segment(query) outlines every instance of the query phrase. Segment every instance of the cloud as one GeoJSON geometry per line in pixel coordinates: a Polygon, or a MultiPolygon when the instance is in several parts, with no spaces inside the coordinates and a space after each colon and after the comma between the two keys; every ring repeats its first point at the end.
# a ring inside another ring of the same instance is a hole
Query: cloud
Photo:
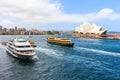
{"type": "Polygon", "coordinates": [[[91,13],[91,15],[88,14],[88,17],[86,17],[86,19],[94,21],[96,20],[100,21],[99,20],[109,19],[107,20],[113,20],[120,19],[120,13],[115,13],[113,9],[106,8],[101,10],[100,11],[95,13],[91,13]],[[88,18],[89,16],[91,18],[88,18]]]}
{"type": "Polygon", "coordinates": [[[49,22],[53,19],[54,22],[54,16],[57,16],[61,14],[62,13],[61,8],[62,8],[60,4],[55,2],[56,3],[50,3],[50,0],[0,0],[0,14],[1,14],[5,16],[9,16],[9,18],[14,19],[20,19],[24,21],[22,22],[26,22],[30,23],[28,22],[39,23],[44,23],[49,22]]]}
{"type": "Polygon", "coordinates": [[[23,24],[34,25],[47,24],[52,23],[67,22],[71,22],[76,23],[77,21],[77,23],[85,21],[100,21],[106,19],[111,20],[115,20],[120,19],[120,13],[114,13],[116,12],[112,9],[106,8],[101,10],[97,12],[93,12],[84,14],[76,13],[78,14],[67,14],[63,12],[63,5],[60,4],[59,0],[0,0],[0,18],[1,18],[0,20],[1,24],[7,24],[5,25],[14,24],[12,25],[19,24],[23,24]]]}
{"type": "Polygon", "coordinates": [[[120,13],[115,13],[113,9],[106,8],[104,9],[103,9],[97,12],[95,12],[84,14],[65,14],[64,19],[66,17],[67,20],[65,21],[73,22],[77,22],[90,21],[99,21],[107,19],[108,20],[115,20],[120,19],[120,13]]]}

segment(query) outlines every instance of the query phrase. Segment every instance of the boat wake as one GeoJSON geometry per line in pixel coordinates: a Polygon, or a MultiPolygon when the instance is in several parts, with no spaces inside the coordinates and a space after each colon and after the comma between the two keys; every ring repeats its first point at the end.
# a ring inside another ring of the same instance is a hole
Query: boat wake
{"type": "Polygon", "coordinates": [[[56,50],[46,48],[42,48],[40,47],[38,48],[34,48],[37,50],[49,56],[54,57],[58,59],[61,59],[69,61],[76,63],[83,62],[86,60],[91,61],[97,61],[94,59],[90,58],[77,55],[63,55],[66,53],[62,51],[59,52],[56,50]],[[62,55],[62,53],[63,53],[63,54],[62,55]]]}
{"type": "Polygon", "coordinates": [[[87,66],[89,66],[91,65],[91,67],[95,67],[96,69],[103,69],[104,68],[105,70],[104,64],[109,64],[103,61],[102,62],[92,58],[80,56],[78,55],[67,55],[61,54],[66,52],[62,51],[58,52],[59,51],[51,49],[47,48],[43,48],[39,47],[40,48],[34,48],[37,50],[41,52],[42,53],[43,53],[48,56],[58,59],[67,61],[71,63],[78,63],[76,64],[81,63],[87,66]],[[100,68],[98,68],[98,67],[99,67],[100,68]]]}
{"type": "Polygon", "coordinates": [[[63,55],[61,54],[57,54],[57,51],[52,49],[45,48],[37,47],[38,48],[34,48],[39,51],[40,51],[40,52],[45,54],[49,56],[59,58],[59,59],[63,57],[63,55]]]}
{"type": "Polygon", "coordinates": [[[31,60],[36,61],[40,60],[39,59],[38,56],[34,55],[31,60]]]}
{"type": "Polygon", "coordinates": [[[91,52],[99,53],[100,54],[107,55],[111,56],[120,57],[120,53],[112,52],[101,50],[88,48],[80,47],[76,47],[75,49],[79,50],[83,50],[91,52]]]}

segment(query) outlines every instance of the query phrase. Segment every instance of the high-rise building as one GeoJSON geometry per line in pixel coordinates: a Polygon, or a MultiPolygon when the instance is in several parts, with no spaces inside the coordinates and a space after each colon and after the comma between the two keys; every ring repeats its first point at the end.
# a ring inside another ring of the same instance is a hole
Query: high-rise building
{"type": "Polygon", "coordinates": [[[17,26],[15,26],[14,34],[16,35],[17,33],[17,26]]]}
{"type": "Polygon", "coordinates": [[[15,26],[15,30],[17,33],[17,26],[15,26]]]}
{"type": "Polygon", "coordinates": [[[0,24],[0,31],[2,31],[2,26],[0,24]]]}

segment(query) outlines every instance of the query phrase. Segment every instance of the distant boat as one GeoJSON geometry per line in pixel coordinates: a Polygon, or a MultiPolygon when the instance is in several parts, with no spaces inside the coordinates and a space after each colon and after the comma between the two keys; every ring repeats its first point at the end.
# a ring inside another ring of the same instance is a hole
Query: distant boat
{"type": "Polygon", "coordinates": [[[32,47],[36,47],[35,41],[34,43],[30,38],[34,37],[33,36],[29,34],[31,34],[29,31],[28,41],[31,45],[32,47]]]}
{"type": "Polygon", "coordinates": [[[48,39],[47,37],[47,42],[51,44],[60,45],[60,46],[73,47],[74,45],[73,41],[72,43],[70,39],[66,38],[59,38],[53,37],[49,37],[48,39]]]}
{"type": "Polygon", "coordinates": [[[36,47],[35,41],[34,43],[33,41],[29,39],[30,40],[28,40],[32,47],[36,47]]]}
{"type": "Polygon", "coordinates": [[[6,46],[8,42],[9,41],[5,41],[1,43],[2,45],[6,46]]]}
{"type": "Polygon", "coordinates": [[[31,44],[27,41],[29,40],[23,39],[16,39],[18,38],[14,39],[8,42],[7,44],[6,51],[13,56],[17,58],[24,59],[31,59],[36,53],[33,47],[31,47],[31,44]]]}

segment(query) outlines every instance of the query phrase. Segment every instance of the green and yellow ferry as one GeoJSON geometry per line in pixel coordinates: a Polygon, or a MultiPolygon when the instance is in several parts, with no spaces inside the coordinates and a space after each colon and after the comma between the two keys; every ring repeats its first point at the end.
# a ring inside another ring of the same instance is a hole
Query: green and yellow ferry
{"type": "Polygon", "coordinates": [[[36,47],[35,41],[34,43],[30,38],[29,40],[28,40],[30,44],[32,47],[36,47]]]}
{"type": "Polygon", "coordinates": [[[73,47],[74,45],[74,44],[70,39],[66,38],[60,38],[52,37],[48,37],[47,40],[48,43],[57,45],[69,47],[73,47]]]}

